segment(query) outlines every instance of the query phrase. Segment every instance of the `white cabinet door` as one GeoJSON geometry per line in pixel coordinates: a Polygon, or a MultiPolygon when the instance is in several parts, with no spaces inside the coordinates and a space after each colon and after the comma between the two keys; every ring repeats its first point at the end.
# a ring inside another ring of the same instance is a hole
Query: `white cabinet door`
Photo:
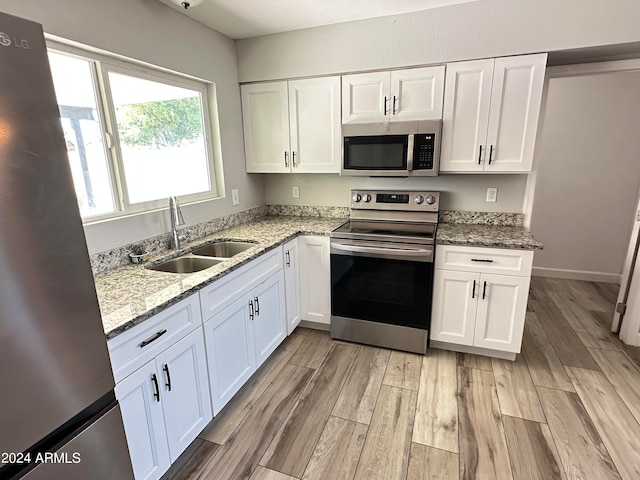
{"type": "Polygon", "coordinates": [[[259,84],[241,85],[241,92],[244,136],[245,143],[246,171],[250,173],[281,173],[290,171],[289,119],[287,87],[287,82],[272,82],[259,84]]]}
{"type": "Polygon", "coordinates": [[[478,292],[478,305],[475,332],[474,346],[509,352],[519,353],[520,350],[525,318],[530,279],[529,277],[521,277],[501,275],[481,274],[478,292]]]}
{"type": "Polygon", "coordinates": [[[482,60],[447,64],[443,113],[443,124],[440,166],[440,172],[482,172],[484,168],[483,163],[487,152],[485,148],[490,106],[494,59],[482,60]]]}
{"type": "Polygon", "coordinates": [[[301,318],[300,311],[300,294],[299,285],[300,281],[298,259],[298,239],[296,238],[286,243],[283,247],[284,251],[284,263],[285,285],[287,329],[287,335],[291,334],[300,322],[301,318]]]}
{"type": "Polygon", "coordinates": [[[255,370],[255,358],[253,346],[253,337],[249,322],[250,307],[248,297],[243,297],[231,304],[213,317],[204,324],[207,355],[210,379],[213,410],[214,415],[218,414],[222,408],[242,386],[255,370]]]}
{"type": "Polygon", "coordinates": [[[291,160],[292,172],[303,173],[340,173],[341,151],[340,87],[340,76],[292,81],[288,82],[289,94],[289,111],[291,150],[291,160]]]}
{"type": "Polygon", "coordinates": [[[115,393],[121,408],[124,427],[132,463],[134,474],[136,480],[158,480],[169,467],[171,463],[163,414],[162,393],[159,389],[161,380],[156,371],[155,361],[151,361],[118,383],[115,388],[115,393]]]}
{"type": "Polygon", "coordinates": [[[330,324],[331,309],[330,290],[330,264],[329,237],[319,236],[304,236],[299,238],[300,291],[301,319],[319,323],[330,324]]]}
{"type": "Polygon", "coordinates": [[[256,368],[260,366],[286,337],[285,285],[284,272],[280,271],[252,291],[254,308],[254,313],[251,323],[253,330],[256,364],[256,368]]]}
{"type": "Polygon", "coordinates": [[[474,345],[474,337],[479,279],[480,275],[476,273],[442,270],[436,269],[434,275],[434,286],[430,335],[431,339],[439,341],[463,345],[474,345]]]}
{"type": "Polygon", "coordinates": [[[405,121],[431,119],[442,119],[442,111],[445,71],[444,66],[391,71],[391,94],[390,121],[405,121]]]}
{"type": "Polygon", "coordinates": [[[527,172],[531,169],[544,81],[544,76],[547,54],[499,58],[495,60],[487,141],[490,156],[485,163],[485,172],[527,172]]]}
{"type": "Polygon", "coordinates": [[[342,124],[381,122],[388,121],[388,116],[390,109],[390,75],[388,71],[349,75],[342,76],[342,124]]]}
{"type": "Polygon", "coordinates": [[[156,366],[161,379],[160,386],[168,444],[171,458],[174,462],[178,457],[207,425],[212,418],[211,402],[204,341],[202,329],[198,328],[161,354],[156,359],[156,366]]]}

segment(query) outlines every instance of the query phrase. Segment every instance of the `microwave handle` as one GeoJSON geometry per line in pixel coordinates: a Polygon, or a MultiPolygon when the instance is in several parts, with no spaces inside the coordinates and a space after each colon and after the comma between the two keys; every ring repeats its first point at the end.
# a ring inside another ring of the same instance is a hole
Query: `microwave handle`
{"type": "Polygon", "coordinates": [[[414,134],[412,134],[408,135],[407,159],[407,170],[410,172],[414,170],[414,134]]]}

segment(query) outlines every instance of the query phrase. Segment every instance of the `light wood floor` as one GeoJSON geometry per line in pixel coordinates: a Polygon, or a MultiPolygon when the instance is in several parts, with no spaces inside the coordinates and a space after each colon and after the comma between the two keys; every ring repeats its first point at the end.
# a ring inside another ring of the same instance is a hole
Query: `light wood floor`
{"type": "Polygon", "coordinates": [[[625,346],[608,331],[618,287],[613,285],[552,279],[533,278],[522,351],[513,362],[432,349],[423,356],[334,341],[326,333],[298,328],[279,348],[179,459],[162,480],[228,480],[445,479],[640,479],[640,349],[625,346]]]}

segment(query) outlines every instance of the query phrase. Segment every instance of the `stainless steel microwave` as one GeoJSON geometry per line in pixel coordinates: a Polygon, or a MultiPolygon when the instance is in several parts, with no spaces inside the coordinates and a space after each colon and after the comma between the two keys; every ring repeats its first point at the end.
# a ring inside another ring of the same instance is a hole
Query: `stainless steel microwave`
{"type": "Polygon", "coordinates": [[[416,176],[438,176],[442,123],[441,119],[409,122],[342,125],[343,151],[341,175],[370,176],[393,176],[397,177],[416,176]]]}

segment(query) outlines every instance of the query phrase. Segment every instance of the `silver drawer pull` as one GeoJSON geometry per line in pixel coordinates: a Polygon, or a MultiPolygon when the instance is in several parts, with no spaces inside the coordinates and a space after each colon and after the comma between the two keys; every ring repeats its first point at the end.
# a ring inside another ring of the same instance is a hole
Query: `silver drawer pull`
{"type": "Polygon", "coordinates": [[[166,329],[162,329],[164,330],[159,331],[155,334],[147,339],[142,341],[138,346],[141,348],[143,348],[148,345],[150,344],[168,332],[167,331],[166,329]]]}
{"type": "Polygon", "coordinates": [[[492,263],[495,261],[491,259],[482,259],[472,258],[471,261],[475,262],[492,263]]]}

